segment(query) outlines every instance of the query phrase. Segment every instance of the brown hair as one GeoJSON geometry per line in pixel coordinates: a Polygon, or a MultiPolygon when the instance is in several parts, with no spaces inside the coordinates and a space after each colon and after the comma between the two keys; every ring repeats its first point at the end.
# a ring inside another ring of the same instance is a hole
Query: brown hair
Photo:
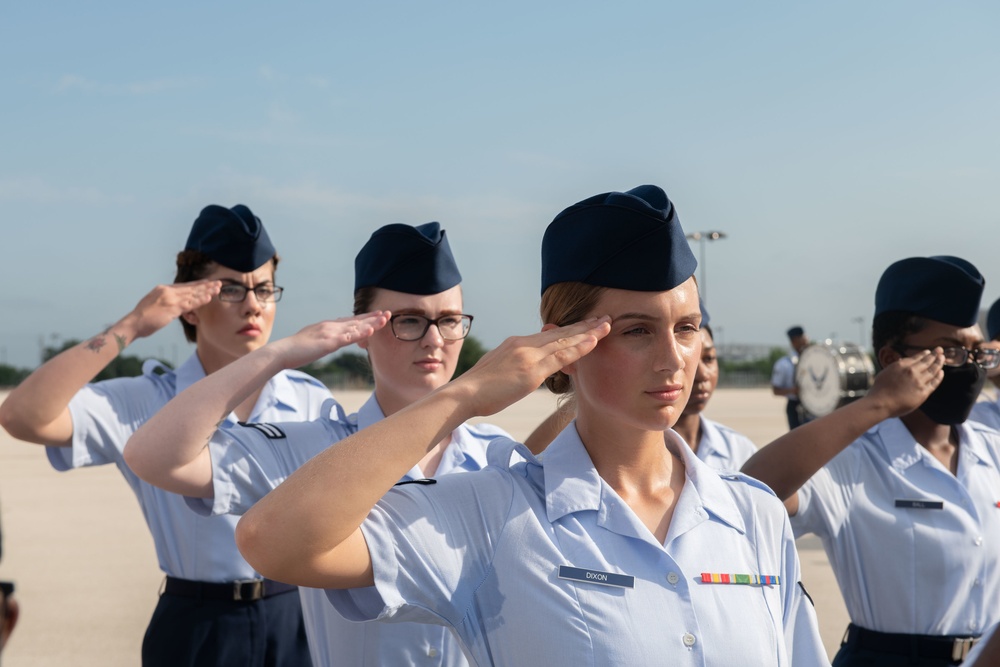
{"type": "MultiPolygon", "coordinates": [[[[551,285],[543,293],[540,306],[540,312],[543,323],[563,326],[583,320],[596,306],[606,288],[577,282],[564,282],[551,285]]],[[[545,379],[545,386],[555,394],[566,394],[572,391],[571,378],[560,370],[545,379]]]]}
{"type": "MultiPolygon", "coordinates": [[[[216,264],[207,254],[194,250],[184,250],[178,253],[176,260],[176,273],[173,283],[182,283],[200,280],[210,273],[216,264]]],[[[195,343],[197,339],[197,328],[182,318],[180,320],[186,339],[190,342],[195,343]]],[[[273,272],[275,272],[280,259],[276,253],[271,259],[273,272]]]]}
{"type": "Polygon", "coordinates": [[[370,312],[372,304],[377,294],[378,287],[374,286],[366,286],[356,290],[354,294],[354,304],[353,315],[359,315],[365,313],[370,312]]]}

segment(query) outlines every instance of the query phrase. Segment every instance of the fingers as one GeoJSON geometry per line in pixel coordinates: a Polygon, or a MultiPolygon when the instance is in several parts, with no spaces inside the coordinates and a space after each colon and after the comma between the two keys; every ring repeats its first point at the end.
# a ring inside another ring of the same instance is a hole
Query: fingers
{"type": "Polygon", "coordinates": [[[390,315],[390,311],[375,311],[333,321],[341,325],[338,333],[343,339],[343,344],[345,345],[357,342],[370,336],[388,323],[390,315]]]}
{"type": "Polygon", "coordinates": [[[610,331],[610,317],[605,316],[593,318],[547,331],[539,335],[549,339],[541,346],[540,350],[548,356],[539,361],[552,369],[545,374],[546,377],[583,357],[594,349],[601,338],[605,337],[610,331]]]}

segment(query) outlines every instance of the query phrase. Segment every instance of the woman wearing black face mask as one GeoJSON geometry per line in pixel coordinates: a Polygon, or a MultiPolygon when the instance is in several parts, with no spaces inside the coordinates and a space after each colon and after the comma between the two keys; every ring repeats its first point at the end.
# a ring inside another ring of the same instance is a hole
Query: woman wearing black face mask
{"type": "Polygon", "coordinates": [[[786,502],[796,534],[816,533],[822,540],[852,620],[833,666],[904,665],[940,666],[960,664],[977,636],[1000,619],[1000,563],[995,555],[1000,547],[1000,432],[967,420],[989,370],[1000,364],[1000,352],[981,348],[984,341],[977,323],[984,280],[974,265],[955,257],[906,258],[888,267],[876,289],[873,343],[881,370],[867,396],[792,432],[759,451],[742,470],[768,484],[786,502]]]}

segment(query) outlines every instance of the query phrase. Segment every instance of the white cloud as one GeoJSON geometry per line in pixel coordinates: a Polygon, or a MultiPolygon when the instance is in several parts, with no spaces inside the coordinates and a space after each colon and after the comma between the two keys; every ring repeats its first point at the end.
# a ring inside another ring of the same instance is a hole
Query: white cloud
{"type": "Polygon", "coordinates": [[[165,78],[125,83],[107,83],[97,81],[73,74],[66,74],[59,79],[53,88],[53,93],[67,93],[76,91],[114,95],[148,95],[197,87],[203,83],[203,79],[197,78],[169,77],[165,78]]]}

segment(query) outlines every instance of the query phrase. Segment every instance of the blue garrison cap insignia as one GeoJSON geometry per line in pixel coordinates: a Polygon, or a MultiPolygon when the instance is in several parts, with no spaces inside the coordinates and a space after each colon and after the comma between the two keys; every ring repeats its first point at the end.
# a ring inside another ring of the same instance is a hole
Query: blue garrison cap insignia
{"type": "Polygon", "coordinates": [[[692,276],[697,265],[673,205],[661,188],[651,185],[642,185],[626,192],[612,192],[596,195],[567,208],[556,216],[544,234],[542,248],[542,292],[553,284],[572,281],[597,286],[639,291],[666,291],[678,286],[692,276]]]}
{"type": "Polygon", "coordinates": [[[903,259],[892,264],[885,271],[879,281],[875,297],[875,315],[893,311],[901,311],[954,326],[965,327],[974,325],[978,320],[980,303],[986,280],[973,264],[961,258],[949,256],[933,256],[903,259]]]}
{"type": "Polygon", "coordinates": [[[245,273],[254,271],[272,258],[276,252],[262,223],[247,206],[239,204],[229,209],[222,206],[210,205],[204,208],[192,226],[185,248],[201,252],[220,265],[245,273]]]}
{"type": "Polygon", "coordinates": [[[461,277],[445,233],[437,221],[415,226],[401,224],[390,224],[376,230],[357,256],[355,262],[355,291],[364,287],[378,287],[411,294],[427,295],[443,292],[459,284],[461,277]]]}

